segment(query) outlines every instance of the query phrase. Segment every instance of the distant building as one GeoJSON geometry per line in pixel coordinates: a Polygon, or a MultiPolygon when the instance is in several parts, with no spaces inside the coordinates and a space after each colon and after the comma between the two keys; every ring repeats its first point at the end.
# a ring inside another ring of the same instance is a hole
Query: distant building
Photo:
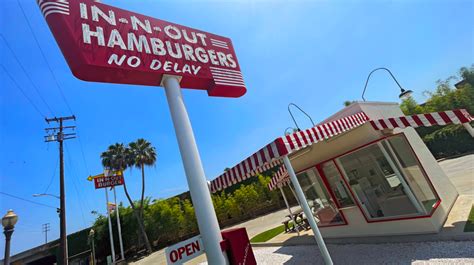
{"type": "MultiPolygon", "coordinates": [[[[43,265],[59,264],[58,262],[60,253],[59,246],[59,240],[55,240],[50,242],[19,253],[11,257],[10,260],[11,265],[43,265]]],[[[86,229],[73,233],[67,236],[68,239],[69,265],[86,265],[90,264],[90,259],[91,251],[88,242],[88,236],[90,228],[86,228],[86,229]]],[[[0,265],[4,264],[3,260],[1,260],[0,265]]]]}

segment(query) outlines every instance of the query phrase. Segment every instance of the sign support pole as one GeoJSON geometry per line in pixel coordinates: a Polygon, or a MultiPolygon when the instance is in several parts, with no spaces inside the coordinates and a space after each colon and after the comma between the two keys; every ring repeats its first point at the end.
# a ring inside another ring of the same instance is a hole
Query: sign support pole
{"type": "Polygon", "coordinates": [[[283,158],[284,163],[286,167],[291,180],[294,186],[301,205],[309,223],[312,230],[317,243],[324,261],[328,265],[332,265],[333,263],[324,241],[314,218],[311,210],[306,199],[302,189],[298,181],[295,173],[293,169],[290,160],[286,154],[283,158]]]}
{"type": "Polygon", "coordinates": [[[111,218],[110,214],[109,205],[108,193],[107,188],[105,188],[106,204],[108,218],[109,232],[110,241],[111,247],[112,258],[112,262],[115,263],[116,259],[115,260],[115,255],[114,244],[112,226],[111,218]]]}
{"type": "Polygon", "coordinates": [[[162,79],[161,85],[164,86],[169,107],[175,130],[191,196],[198,224],[207,258],[209,264],[216,264],[223,265],[228,264],[227,256],[223,252],[220,245],[222,238],[218,222],[212,202],[204,171],[196,143],[191,125],[182,95],[179,83],[180,77],[168,75],[164,75],[162,79]]]}
{"type": "Polygon", "coordinates": [[[123,245],[122,235],[121,230],[121,226],[119,210],[119,206],[117,203],[116,195],[116,191],[115,186],[113,186],[114,200],[117,217],[117,224],[119,237],[119,241],[121,254],[121,260],[125,260],[123,245]]]}

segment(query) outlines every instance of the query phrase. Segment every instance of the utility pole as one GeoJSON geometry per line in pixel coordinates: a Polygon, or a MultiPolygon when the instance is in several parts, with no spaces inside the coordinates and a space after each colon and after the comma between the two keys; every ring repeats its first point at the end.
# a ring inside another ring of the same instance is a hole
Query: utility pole
{"type": "Polygon", "coordinates": [[[73,115],[74,116],[47,118],[45,119],[47,123],[54,122],[59,123],[59,127],[47,128],[45,129],[48,135],[45,137],[45,141],[48,142],[56,141],[59,142],[60,173],[60,240],[60,251],[61,255],[60,260],[60,264],[64,265],[68,265],[68,252],[67,243],[66,220],[65,188],[64,170],[63,147],[63,141],[66,140],[75,138],[75,133],[64,133],[64,130],[74,130],[76,126],[63,126],[63,122],[69,120],[74,120],[77,118],[73,115]]]}
{"type": "Polygon", "coordinates": [[[47,235],[50,230],[50,223],[46,223],[42,225],[42,232],[45,233],[45,245],[48,241],[48,239],[47,235]]]}

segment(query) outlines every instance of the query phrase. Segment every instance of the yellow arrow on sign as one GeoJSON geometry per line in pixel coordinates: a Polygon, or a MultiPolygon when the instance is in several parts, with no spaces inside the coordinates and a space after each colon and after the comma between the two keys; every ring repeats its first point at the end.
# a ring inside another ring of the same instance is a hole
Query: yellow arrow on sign
{"type": "MultiPolygon", "coordinates": [[[[94,176],[90,176],[86,179],[89,181],[91,181],[96,178],[103,177],[104,177],[104,173],[99,174],[94,176]]],[[[114,175],[123,176],[123,172],[120,170],[118,170],[114,171],[116,170],[112,171],[112,175],[114,175]]]]}
{"type": "Polygon", "coordinates": [[[104,175],[104,173],[99,174],[94,176],[90,176],[86,179],[89,181],[91,181],[96,178],[103,177],[104,175]]]}

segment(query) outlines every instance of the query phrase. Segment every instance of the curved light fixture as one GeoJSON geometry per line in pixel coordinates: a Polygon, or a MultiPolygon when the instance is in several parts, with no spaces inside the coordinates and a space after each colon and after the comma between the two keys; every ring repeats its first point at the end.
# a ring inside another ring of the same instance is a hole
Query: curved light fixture
{"type": "MultiPolygon", "coordinates": [[[[300,130],[300,129],[291,111],[290,107],[293,106],[295,107],[308,117],[312,123],[312,124],[314,128],[315,124],[311,117],[303,110],[300,107],[293,103],[289,103],[288,106],[288,112],[289,112],[292,119],[295,124],[296,127],[299,132],[300,130]]],[[[285,131],[286,133],[286,130],[285,131]]]]}
{"type": "Polygon", "coordinates": [[[380,70],[384,70],[388,72],[392,78],[396,83],[400,89],[401,93],[399,94],[399,98],[402,99],[404,99],[410,96],[413,92],[412,90],[406,90],[402,88],[402,87],[394,76],[390,70],[384,67],[380,67],[375,69],[370,72],[367,78],[362,95],[363,102],[364,101],[366,101],[365,97],[364,97],[369,80],[372,74],[376,71],[380,70]]]}
{"type": "Polygon", "coordinates": [[[410,97],[413,92],[412,90],[406,90],[402,88],[401,91],[401,92],[399,96],[400,99],[404,99],[410,97]]]}

